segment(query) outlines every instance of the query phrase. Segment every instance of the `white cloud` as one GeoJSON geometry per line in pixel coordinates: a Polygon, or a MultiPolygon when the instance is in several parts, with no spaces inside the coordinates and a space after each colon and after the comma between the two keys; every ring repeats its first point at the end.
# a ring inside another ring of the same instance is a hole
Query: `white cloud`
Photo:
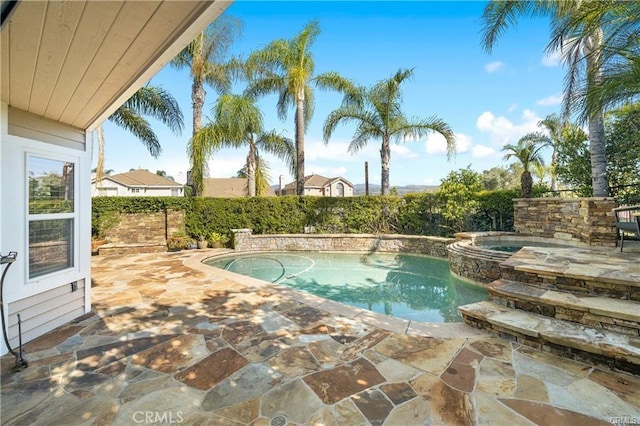
{"type": "Polygon", "coordinates": [[[498,153],[494,148],[482,145],[474,145],[471,152],[472,157],[477,158],[482,158],[493,157],[497,156],[498,153]]]}
{"type": "Polygon", "coordinates": [[[506,65],[502,62],[498,61],[494,61],[485,65],[485,71],[489,73],[493,73],[504,67],[506,65]]]}
{"type": "Polygon", "coordinates": [[[482,132],[487,133],[493,146],[500,147],[508,143],[513,143],[526,134],[532,132],[539,131],[538,122],[542,119],[530,110],[524,110],[522,114],[522,121],[518,124],[513,123],[507,118],[503,116],[496,116],[490,111],[483,112],[478,118],[476,124],[477,128],[482,132]]]}
{"type": "Polygon", "coordinates": [[[420,156],[418,154],[414,152],[405,145],[392,144],[390,147],[391,153],[395,156],[397,156],[403,158],[416,158],[420,156]]]}
{"type": "Polygon", "coordinates": [[[511,105],[510,105],[508,109],[508,112],[512,112],[516,110],[517,108],[517,104],[515,103],[511,105]]]}
{"type": "Polygon", "coordinates": [[[546,55],[542,57],[541,62],[543,66],[548,67],[555,67],[560,65],[562,61],[562,54],[560,50],[559,49],[546,54],[546,55]]]}
{"type": "MultiPolygon", "coordinates": [[[[426,152],[429,154],[447,154],[447,147],[445,138],[441,134],[433,132],[429,134],[426,141],[426,152]]],[[[462,133],[455,133],[456,141],[456,153],[462,153],[467,152],[472,144],[472,138],[462,133]]]]}
{"type": "Polygon", "coordinates": [[[218,155],[214,154],[213,158],[208,161],[209,177],[226,178],[236,176],[238,171],[246,164],[246,155],[235,155],[231,154],[225,155],[218,155]]]}
{"type": "Polygon", "coordinates": [[[551,95],[549,96],[544,98],[537,101],[536,102],[537,105],[545,106],[549,106],[558,105],[562,102],[562,95],[551,95]]]}
{"type": "Polygon", "coordinates": [[[363,148],[353,155],[348,150],[349,142],[342,140],[331,140],[326,146],[321,140],[310,138],[305,141],[305,160],[310,161],[323,160],[327,160],[343,162],[357,162],[376,159],[380,157],[378,152],[380,145],[380,141],[376,140],[372,140],[363,148]]]}

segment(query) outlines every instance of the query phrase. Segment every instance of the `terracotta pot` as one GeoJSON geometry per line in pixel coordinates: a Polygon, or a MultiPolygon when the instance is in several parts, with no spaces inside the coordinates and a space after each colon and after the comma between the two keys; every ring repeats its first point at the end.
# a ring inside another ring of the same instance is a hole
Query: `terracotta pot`
{"type": "Polygon", "coordinates": [[[107,242],[103,239],[94,239],[96,240],[91,240],[91,245],[92,251],[96,251],[98,247],[106,243],[107,242]]]}

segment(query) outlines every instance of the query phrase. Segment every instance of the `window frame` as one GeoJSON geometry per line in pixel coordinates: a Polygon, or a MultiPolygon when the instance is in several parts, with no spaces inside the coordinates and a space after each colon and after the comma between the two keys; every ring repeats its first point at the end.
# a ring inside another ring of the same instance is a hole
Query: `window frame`
{"type": "Polygon", "coordinates": [[[52,153],[47,153],[28,150],[24,152],[25,158],[25,172],[24,176],[25,188],[25,199],[26,225],[25,229],[26,251],[26,280],[27,284],[40,282],[56,275],[67,274],[70,272],[79,272],[80,255],[79,254],[80,210],[79,205],[79,171],[80,163],[79,158],[67,155],[59,155],[52,153]],[[73,164],[73,205],[72,212],[56,213],[30,213],[30,195],[29,178],[32,158],[41,159],[73,164]],[[71,234],[69,241],[71,253],[68,259],[72,265],[34,276],[31,276],[31,255],[30,238],[31,222],[50,220],[68,220],[72,220],[71,230],[71,234]]]}

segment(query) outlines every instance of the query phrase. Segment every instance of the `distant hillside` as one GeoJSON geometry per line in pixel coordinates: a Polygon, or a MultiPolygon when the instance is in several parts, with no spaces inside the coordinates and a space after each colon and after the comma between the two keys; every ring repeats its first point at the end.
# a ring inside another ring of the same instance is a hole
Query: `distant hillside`
{"type": "MultiPolygon", "coordinates": [[[[435,191],[440,187],[437,185],[408,185],[396,187],[392,186],[390,188],[396,188],[399,195],[403,195],[411,193],[418,193],[426,191],[435,191]]],[[[377,184],[369,184],[369,195],[379,195],[381,191],[381,186],[377,184]]],[[[354,187],[354,195],[365,195],[365,184],[355,184],[354,187]]],[[[272,185],[273,191],[279,190],[279,185],[272,185]]]]}
{"type": "MultiPolygon", "coordinates": [[[[391,186],[391,188],[396,188],[399,195],[404,195],[410,193],[418,193],[426,191],[433,191],[437,190],[439,186],[435,185],[407,185],[405,186],[391,186]]],[[[381,190],[381,185],[373,184],[369,183],[369,195],[375,195],[380,194],[381,190]]],[[[354,187],[354,195],[365,195],[365,184],[355,184],[354,187]]]]}

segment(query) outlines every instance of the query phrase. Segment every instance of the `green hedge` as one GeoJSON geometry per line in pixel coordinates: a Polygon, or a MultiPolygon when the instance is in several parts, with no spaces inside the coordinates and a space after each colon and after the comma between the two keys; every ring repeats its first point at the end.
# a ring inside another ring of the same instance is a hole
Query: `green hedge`
{"type": "MultiPolygon", "coordinates": [[[[438,193],[421,193],[402,196],[364,196],[343,198],[298,196],[241,198],[125,197],[97,197],[92,199],[92,224],[95,235],[102,221],[107,220],[115,212],[127,213],[164,211],[168,209],[185,210],[186,233],[195,238],[215,232],[229,235],[232,229],[251,228],[255,234],[269,234],[302,233],[306,227],[314,227],[317,233],[398,233],[412,235],[451,236],[452,225],[445,220],[441,212],[444,207],[438,193]]],[[[479,207],[470,219],[470,231],[513,230],[513,206],[512,199],[521,196],[518,190],[484,191],[476,195],[479,207]]]]}

